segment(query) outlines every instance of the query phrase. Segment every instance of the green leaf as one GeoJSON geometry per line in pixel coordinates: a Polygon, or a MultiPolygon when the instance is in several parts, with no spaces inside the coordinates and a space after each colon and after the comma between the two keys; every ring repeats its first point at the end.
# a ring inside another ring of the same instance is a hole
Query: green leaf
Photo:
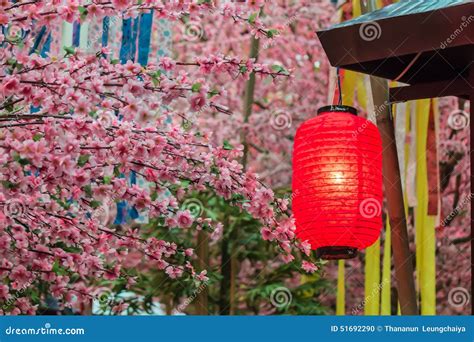
{"type": "Polygon", "coordinates": [[[93,193],[92,192],[92,188],[90,184],[86,185],[83,188],[84,191],[88,197],[92,197],[93,193]]]}
{"type": "Polygon", "coordinates": [[[33,140],[37,142],[37,141],[42,140],[40,139],[44,136],[40,133],[36,133],[33,137],[33,140]]]}
{"type": "Polygon", "coordinates": [[[70,246],[64,246],[62,249],[67,252],[70,253],[74,253],[78,254],[82,253],[82,249],[78,247],[70,246]]]}
{"type": "Polygon", "coordinates": [[[244,73],[248,71],[248,69],[246,65],[241,65],[239,68],[239,72],[242,73],[244,73]]]}
{"type": "Polygon", "coordinates": [[[233,194],[231,199],[234,201],[240,201],[245,200],[245,197],[241,194],[233,193],[235,194],[233,194]]]}
{"type": "Polygon", "coordinates": [[[233,146],[226,140],[224,140],[223,146],[224,150],[232,150],[233,148],[233,146]]]}
{"type": "Polygon", "coordinates": [[[3,180],[2,183],[3,187],[7,189],[15,189],[18,185],[7,180],[3,180]]]}
{"type": "Polygon", "coordinates": [[[101,206],[103,204],[100,201],[94,200],[90,202],[89,206],[93,208],[94,209],[95,209],[101,206]]]}
{"type": "Polygon", "coordinates": [[[156,72],[152,73],[150,73],[150,76],[154,85],[154,86],[158,86],[160,83],[160,78],[162,73],[161,70],[157,70],[156,72]]]}
{"type": "Polygon", "coordinates": [[[193,93],[194,92],[199,92],[202,86],[203,85],[199,82],[193,84],[191,89],[193,93]]]}
{"type": "Polygon", "coordinates": [[[252,13],[247,20],[250,24],[254,24],[256,19],[258,15],[258,13],[256,12],[254,13],[252,13]]]}
{"type": "MultiPolygon", "coordinates": [[[[61,241],[60,241],[56,243],[55,242],[54,247],[59,248],[60,248],[65,251],[71,253],[81,253],[82,249],[79,247],[74,246],[70,246],[61,241]]],[[[57,259],[53,265],[53,271],[57,273],[58,272],[65,274],[67,273],[63,267],[62,268],[60,264],[57,259]]]]}
{"type": "Polygon", "coordinates": [[[110,176],[104,176],[103,179],[103,183],[106,184],[111,184],[112,177],[110,176]]]}
{"type": "Polygon", "coordinates": [[[278,73],[287,73],[287,70],[283,67],[279,65],[275,64],[271,66],[272,70],[278,73]]]}
{"type": "Polygon", "coordinates": [[[188,188],[190,184],[190,181],[188,180],[182,180],[180,181],[181,187],[185,188],[188,188]]]}
{"type": "Polygon", "coordinates": [[[24,166],[30,164],[30,161],[26,158],[21,158],[21,156],[17,153],[16,152],[13,156],[13,160],[17,162],[21,165],[24,166]]]}
{"type": "Polygon", "coordinates": [[[113,172],[115,177],[119,177],[121,174],[120,170],[119,165],[115,165],[117,166],[114,166],[114,170],[113,172]]]}
{"type": "Polygon", "coordinates": [[[61,271],[60,270],[59,261],[57,260],[55,260],[53,265],[52,267],[52,271],[57,274],[61,271]]]}
{"type": "Polygon", "coordinates": [[[66,47],[66,46],[62,48],[64,49],[66,53],[66,57],[72,55],[76,54],[75,53],[75,48],[74,46],[66,47]]]}
{"type": "Polygon", "coordinates": [[[214,89],[208,92],[208,98],[211,98],[216,95],[219,94],[219,91],[215,89],[214,89]]]}
{"type": "Polygon", "coordinates": [[[89,160],[91,155],[89,154],[82,154],[84,155],[80,155],[78,159],[78,163],[77,161],[78,166],[83,167],[89,160]]]}
{"type": "Polygon", "coordinates": [[[14,67],[16,65],[17,61],[15,58],[11,58],[7,59],[7,65],[13,66],[14,67]]]}
{"type": "Polygon", "coordinates": [[[274,38],[279,33],[278,30],[274,29],[271,29],[267,31],[266,34],[268,38],[274,38]]]}
{"type": "Polygon", "coordinates": [[[23,166],[30,164],[30,161],[26,158],[22,158],[18,160],[18,163],[23,166]]]}
{"type": "Polygon", "coordinates": [[[88,14],[88,12],[87,8],[83,6],[79,6],[78,11],[79,9],[80,15],[80,17],[83,22],[86,18],[88,14]]]}
{"type": "Polygon", "coordinates": [[[113,65],[115,65],[120,63],[120,60],[118,59],[113,59],[109,62],[113,65]]]}
{"type": "Polygon", "coordinates": [[[162,71],[160,70],[155,71],[154,74],[153,72],[151,76],[156,78],[160,78],[162,74],[162,71]]]}

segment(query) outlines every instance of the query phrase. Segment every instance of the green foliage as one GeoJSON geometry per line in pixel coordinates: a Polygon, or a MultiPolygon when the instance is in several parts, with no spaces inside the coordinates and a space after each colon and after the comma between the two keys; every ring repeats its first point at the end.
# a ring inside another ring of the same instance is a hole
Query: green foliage
{"type": "MultiPolygon", "coordinates": [[[[221,287],[226,281],[221,265],[224,248],[228,254],[236,257],[238,265],[252,265],[256,272],[244,281],[238,277],[236,296],[239,304],[235,314],[242,315],[267,313],[276,314],[293,314],[316,315],[327,313],[327,309],[317,300],[320,295],[329,291],[330,284],[318,274],[301,276],[305,272],[300,269],[301,261],[298,256],[294,262],[287,264],[279,262],[279,248],[275,245],[263,240],[260,233],[261,224],[235,204],[247,202],[240,196],[235,195],[229,200],[225,200],[211,192],[206,193],[195,193],[189,198],[182,200],[203,205],[197,213],[203,218],[209,218],[216,222],[222,222],[224,226],[223,237],[219,240],[214,242],[209,239],[209,260],[206,269],[209,280],[202,284],[198,284],[187,274],[177,280],[171,279],[162,270],[152,269],[137,271],[143,267],[125,270],[126,274],[137,277],[137,283],[130,288],[126,287],[123,278],[112,281],[101,281],[99,285],[111,289],[107,300],[101,301],[101,313],[109,313],[113,303],[124,301],[129,304],[126,310],[127,314],[149,313],[153,312],[153,302],[159,301],[168,314],[178,309],[186,314],[196,314],[197,295],[200,286],[205,288],[208,294],[208,310],[211,315],[221,315],[221,287]],[[272,303],[272,292],[283,287],[291,293],[291,300],[288,305],[276,306],[272,303]]],[[[197,246],[197,229],[166,228],[163,219],[159,218],[140,228],[145,235],[176,243],[185,248],[193,248],[197,246]]],[[[204,225],[203,230],[210,236],[212,228],[204,225]]],[[[181,254],[176,256],[176,262],[185,257],[181,254]]],[[[288,189],[282,189],[278,195],[288,193],[288,189]]],[[[197,272],[202,271],[196,261],[195,266],[197,272]]]]}

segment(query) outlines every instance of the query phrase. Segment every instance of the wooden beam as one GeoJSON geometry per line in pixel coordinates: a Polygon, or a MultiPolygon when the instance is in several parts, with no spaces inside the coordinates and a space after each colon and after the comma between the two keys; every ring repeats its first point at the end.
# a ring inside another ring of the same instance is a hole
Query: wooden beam
{"type": "Polygon", "coordinates": [[[435,82],[418,84],[414,85],[394,87],[389,89],[389,103],[403,102],[413,100],[432,98],[448,96],[456,96],[468,99],[473,90],[473,85],[462,77],[457,78],[459,79],[454,80],[435,82]]]}
{"type": "MultiPolygon", "coordinates": [[[[415,54],[421,51],[433,51],[472,45],[472,38],[474,34],[474,26],[468,24],[459,34],[460,26],[463,22],[463,18],[469,17],[473,10],[474,3],[467,3],[429,11],[400,16],[393,16],[382,19],[367,19],[364,23],[359,22],[341,27],[332,27],[317,32],[319,38],[332,66],[336,67],[347,68],[348,65],[361,64],[372,61],[383,61],[388,58],[415,54]],[[454,32],[458,32],[455,39],[447,41],[454,32]],[[364,36],[364,27],[367,31],[364,36]]],[[[366,6],[362,0],[361,5],[363,11],[366,6]]],[[[372,0],[366,2],[370,6],[372,0]]]]}

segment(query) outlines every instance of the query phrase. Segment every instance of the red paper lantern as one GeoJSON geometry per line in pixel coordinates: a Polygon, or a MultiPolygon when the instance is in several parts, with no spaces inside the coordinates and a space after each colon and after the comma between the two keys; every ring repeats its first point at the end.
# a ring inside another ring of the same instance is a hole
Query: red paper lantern
{"type": "Polygon", "coordinates": [[[308,240],[318,257],[329,259],[347,259],[357,255],[357,250],[363,249],[374,243],[379,236],[382,225],[381,211],[382,203],[382,145],[380,135],[376,126],[366,119],[357,116],[357,110],[351,107],[338,105],[319,108],[317,116],[303,123],[296,132],[293,156],[293,210],[296,222],[296,235],[303,241],[308,240]]]}

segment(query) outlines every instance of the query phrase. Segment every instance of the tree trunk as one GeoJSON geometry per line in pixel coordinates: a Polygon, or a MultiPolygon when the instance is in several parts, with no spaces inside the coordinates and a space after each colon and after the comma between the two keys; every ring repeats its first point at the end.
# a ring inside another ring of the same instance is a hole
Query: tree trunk
{"type": "MultiPolygon", "coordinates": [[[[199,272],[208,268],[209,264],[209,241],[207,232],[202,230],[198,232],[197,239],[197,266],[199,272]]],[[[200,286],[198,290],[199,291],[196,298],[196,315],[209,315],[208,302],[208,288],[207,284],[203,284],[205,285],[200,286]]]]}

